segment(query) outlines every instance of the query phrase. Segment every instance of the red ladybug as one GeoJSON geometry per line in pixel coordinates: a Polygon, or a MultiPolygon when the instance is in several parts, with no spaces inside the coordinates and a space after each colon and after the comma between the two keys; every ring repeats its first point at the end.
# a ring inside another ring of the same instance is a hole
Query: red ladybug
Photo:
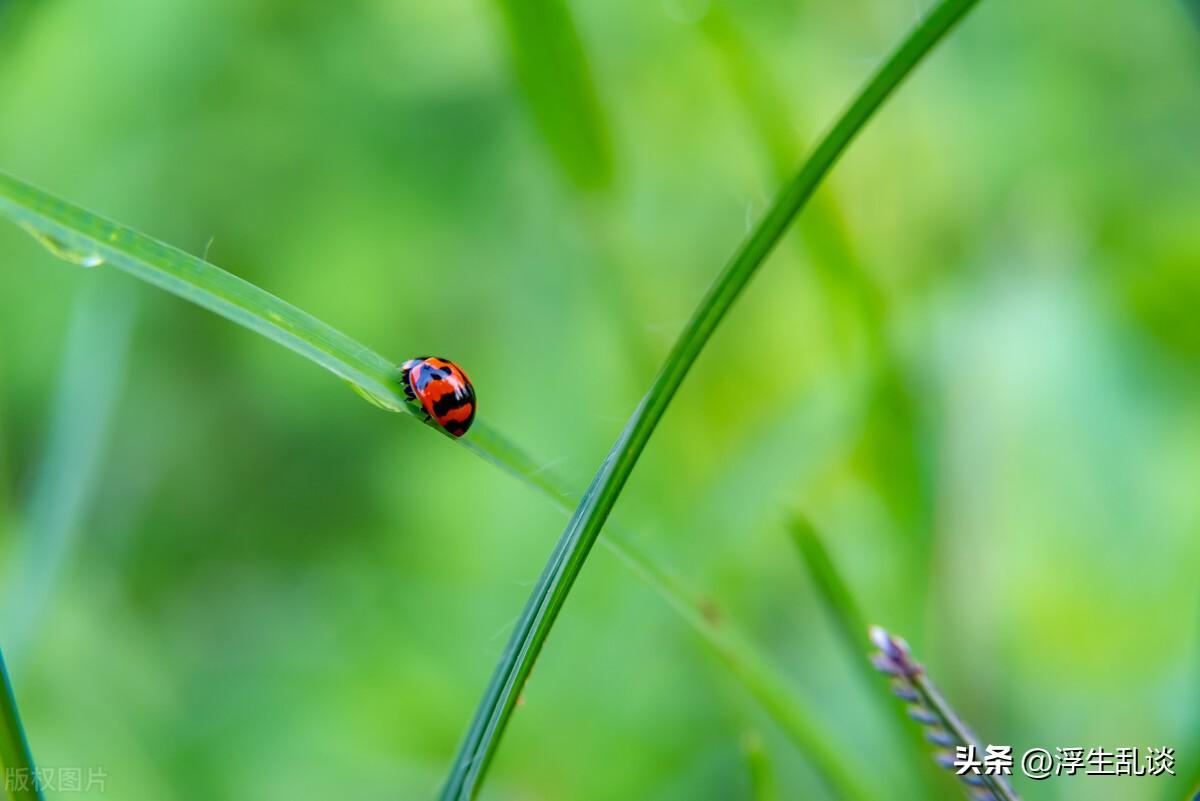
{"type": "Polygon", "coordinates": [[[473,421],[476,410],[476,397],[473,386],[461,368],[449,360],[433,357],[418,357],[405,362],[400,366],[402,383],[406,396],[412,401],[419,402],[426,414],[426,420],[432,419],[453,436],[459,437],[466,433],[473,421]]]}

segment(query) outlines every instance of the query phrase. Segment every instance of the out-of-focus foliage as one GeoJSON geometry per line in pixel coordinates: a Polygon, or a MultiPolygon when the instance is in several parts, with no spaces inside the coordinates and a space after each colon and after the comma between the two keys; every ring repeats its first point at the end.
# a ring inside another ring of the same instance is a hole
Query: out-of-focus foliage
{"type": "Polygon", "coordinates": [[[607,127],[581,43],[565,0],[495,0],[506,23],[513,71],[520,90],[549,148],[570,180],[581,190],[605,189],[612,180],[611,146],[607,127]]]}
{"type": "MultiPolygon", "coordinates": [[[[868,617],[908,635],[960,712],[992,740],[1017,747],[1175,745],[1183,775],[1200,763],[1195,731],[1200,494],[1199,160],[1200,38],[1183,5],[985,2],[858,140],[819,198],[843,230],[858,277],[830,265],[829,226],[802,231],[772,258],[690,376],[616,511],[653,552],[743,623],[792,674],[867,771],[902,777],[907,759],[845,654],[783,528],[787,512],[799,506],[815,521],[868,617]]],[[[719,9],[779,104],[774,122],[757,121],[701,2],[568,3],[555,15],[558,45],[492,3],[70,2],[0,3],[0,168],[215,261],[389,355],[445,354],[468,369],[488,420],[581,484],[593,471],[691,307],[778,183],[779,129],[809,143],[919,10],[907,3],[732,2],[719,9]],[[578,132],[551,112],[558,96],[590,109],[578,132]],[[567,65],[531,80],[528,74],[571,41],[567,65]],[[604,180],[569,173],[591,147],[604,180]],[[606,185],[604,205],[580,201],[606,185]]],[[[0,577],[23,559],[63,402],[56,395],[82,293],[129,292],[139,308],[89,498],[29,641],[10,667],[40,764],[105,770],[107,792],[133,798],[429,797],[562,520],[543,500],[429,431],[369,407],[329,375],[226,322],[107,270],[65,266],[14,227],[0,227],[0,577]]],[[[483,796],[496,799],[751,799],[742,734],[760,731],[780,798],[818,796],[820,785],[780,734],[656,598],[598,551],[540,661],[483,796]]],[[[1059,778],[1028,789],[1030,799],[1161,798],[1165,780],[1059,778]]],[[[15,625],[12,606],[0,611],[0,638],[15,625]]]]}

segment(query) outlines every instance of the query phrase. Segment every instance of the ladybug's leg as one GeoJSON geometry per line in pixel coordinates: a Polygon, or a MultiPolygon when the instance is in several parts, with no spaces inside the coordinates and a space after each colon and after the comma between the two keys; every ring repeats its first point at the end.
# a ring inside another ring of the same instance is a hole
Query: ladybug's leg
{"type": "Polygon", "coordinates": [[[409,380],[409,376],[411,368],[406,366],[401,367],[400,381],[405,397],[410,401],[415,401],[416,397],[413,391],[409,380]]]}

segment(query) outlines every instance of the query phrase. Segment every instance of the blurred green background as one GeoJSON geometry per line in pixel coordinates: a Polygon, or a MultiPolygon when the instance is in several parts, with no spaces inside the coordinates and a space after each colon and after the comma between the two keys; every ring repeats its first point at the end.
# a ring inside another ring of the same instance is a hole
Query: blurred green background
{"type": "MultiPolygon", "coordinates": [[[[982,740],[1016,747],[1175,746],[1181,776],[1200,768],[1200,149],[1200,37],[1183,3],[984,2],[871,123],[710,344],[651,444],[615,513],[637,542],[747,629],[819,711],[830,736],[875,786],[912,798],[911,765],[888,722],[884,683],[864,684],[823,609],[782,525],[794,508],[815,520],[870,618],[905,636],[982,740]]],[[[459,361],[475,381],[482,415],[582,490],[702,292],[810,143],[925,6],[909,0],[754,0],[353,2],[0,1],[0,168],[210,260],[285,298],[397,360],[430,352],[459,361]]],[[[435,792],[524,600],[564,522],[546,500],[410,420],[373,409],[325,372],[238,327],[108,269],[73,269],[7,223],[0,231],[0,629],[38,762],[105,771],[105,797],[144,799],[427,798],[435,792]]],[[[825,797],[806,761],[662,602],[598,548],[539,662],[483,794],[486,799],[751,799],[744,737],[761,736],[782,799],[825,797]]],[[[1029,799],[1181,799],[1185,779],[1064,778],[1016,784],[1029,799]]]]}

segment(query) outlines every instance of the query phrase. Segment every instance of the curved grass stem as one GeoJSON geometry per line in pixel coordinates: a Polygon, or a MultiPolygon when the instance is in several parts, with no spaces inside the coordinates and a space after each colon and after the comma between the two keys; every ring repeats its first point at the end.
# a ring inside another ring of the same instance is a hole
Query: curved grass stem
{"type": "MultiPolygon", "coordinates": [[[[0,173],[0,212],[32,233],[56,255],[74,263],[103,263],[126,272],[228,318],[291,349],[342,378],[375,405],[390,411],[411,411],[395,379],[393,362],[299,309],[209,263],[48,194],[17,179],[0,173]]],[[[772,669],[741,666],[768,664],[753,645],[727,620],[719,642],[713,628],[694,624],[703,617],[676,585],[664,583],[665,573],[610,530],[606,539],[620,561],[654,590],[704,638],[734,676],[779,724],[832,787],[836,776],[848,773],[843,756],[809,748],[819,724],[781,677],[773,673],[768,680],[754,680],[772,669]],[[733,637],[741,644],[735,650],[725,645],[733,637]]],[[[478,419],[467,436],[457,439],[446,437],[541,493],[568,516],[575,507],[575,498],[552,472],[483,421],[478,419]]]]}
{"type": "MultiPolygon", "coordinates": [[[[943,0],[911,33],[873,77],[775,201],[767,215],[726,266],[694,314],[645,397],[589,487],[553,553],[478,710],[443,791],[442,798],[470,798],[476,792],[496,750],[519,693],[569,591],[625,483],[663,413],[712,332],[854,136],[902,79],[978,0],[943,0]]],[[[0,213],[24,227],[60,257],[85,267],[106,263],[230,319],[302,355],[344,379],[368,399],[387,410],[412,412],[399,390],[394,363],[292,305],[196,257],[90,213],[4,174],[0,174],[0,213]]],[[[568,496],[519,449],[479,421],[462,444],[545,493],[561,505],[568,496]]],[[[775,715],[794,715],[806,726],[810,720],[793,704],[782,704],[775,715]]],[[[750,648],[740,641],[735,651],[749,654],[750,648]]],[[[749,673],[734,671],[745,684],[749,673]]]]}
{"type": "Polygon", "coordinates": [[[910,33],[873,76],[781,192],[759,224],[732,257],[698,305],[648,391],[597,472],[553,552],[497,666],[460,747],[440,797],[445,801],[471,799],[478,792],[522,689],[558,615],[611,510],[663,414],[713,332],[842,153],[884,101],[940,39],[975,5],[978,0],[942,0],[910,33]]]}

